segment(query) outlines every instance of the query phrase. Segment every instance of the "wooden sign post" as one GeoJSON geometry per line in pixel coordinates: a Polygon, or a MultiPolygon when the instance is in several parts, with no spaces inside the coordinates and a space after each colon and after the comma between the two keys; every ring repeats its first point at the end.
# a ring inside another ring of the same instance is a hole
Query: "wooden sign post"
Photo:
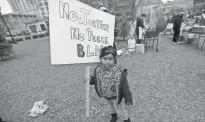
{"type": "Polygon", "coordinates": [[[89,79],[90,75],[90,71],[91,67],[87,66],[86,69],[86,78],[89,78],[85,80],[87,80],[86,83],[86,116],[88,119],[89,115],[89,109],[90,109],[89,105],[90,101],[89,101],[90,87],[90,77],[89,79]]]}

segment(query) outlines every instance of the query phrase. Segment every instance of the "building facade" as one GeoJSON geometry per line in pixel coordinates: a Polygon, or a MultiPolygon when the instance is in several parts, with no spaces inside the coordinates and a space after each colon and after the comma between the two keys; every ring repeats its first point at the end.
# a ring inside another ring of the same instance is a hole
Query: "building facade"
{"type": "Polygon", "coordinates": [[[14,13],[19,12],[17,13],[32,12],[38,9],[38,7],[35,0],[7,0],[11,8],[14,13]]]}
{"type": "Polygon", "coordinates": [[[201,13],[202,9],[204,9],[205,11],[205,0],[194,0],[193,5],[194,3],[193,11],[194,9],[194,13],[201,13]]]}
{"type": "MultiPolygon", "coordinates": [[[[33,22],[31,21],[36,21],[38,19],[36,15],[34,14],[21,14],[11,13],[9,14],[4,14],[3,17],[12,35],[16,35],[25,33],[26,31],[26,33],[29,32],[28,27],[27,29],[26,23],[33,22]]],[[[0,27],[4,29],[2,30],[8,35],[9,35],[8,31],[1,17],[0,22],[0,27]]]]}
{"type": "Polygon", "coordinates": [[[7,0],[13,12],[14,13],[29,14],[33,14],[37,15],[37,16],[40,20],[44,18],[48,18],[48,0],[7,0]]]}
{"type": "Polygon", "coordinates": [[[30,22],[26,24],[28,29],[31,34],[34,33],[43,32],[47,32],[48,28],[47,23],[46,24],[45,20],[40,20],[36,21],[30,22]]]}
{"type": "Polygon", "coordinates": [[[49,17],[49,11],[48,4],[48,0],[36,0],[37,3],[39,7],[39,12],[40,10],[41,15],[44,19],[48,19],[49,17]]]}

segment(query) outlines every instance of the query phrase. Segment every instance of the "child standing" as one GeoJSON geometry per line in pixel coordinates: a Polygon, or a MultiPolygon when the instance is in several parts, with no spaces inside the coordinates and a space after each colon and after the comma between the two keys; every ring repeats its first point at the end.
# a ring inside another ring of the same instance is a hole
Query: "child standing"
{"type": "Polygon", "coordinates": [[[121,115],[122,119],[125,122],[131,122],[129,118],[129,117],[127,109],[126,111],[122,102],[122,101],[124,97],[125,103],[128,107],[130,109],[133,104],[132,95],[130,91],[127,79],[127,69],[124,69],[116,64],[116,58],[117,54],[115,49],[111,46],[109,46],[101,49],[99,58],[101,59],[100,65],[97,66],[94,71],[94,75],[90,77],[90,85],[94,85],[97,94],[100,98],[104,98],[107,102],[107,104],[110,110],[112,118],[111,118],[110,122],[117,122],[118,116],[119,115],[121,115]]]}

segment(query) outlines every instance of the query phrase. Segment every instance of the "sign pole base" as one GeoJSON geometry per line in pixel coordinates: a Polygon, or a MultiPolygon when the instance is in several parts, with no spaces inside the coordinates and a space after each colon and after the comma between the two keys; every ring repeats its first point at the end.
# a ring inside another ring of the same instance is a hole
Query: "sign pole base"
{"type": "MultiPolygon", "coordinates": [[[[87,80],[86,83],[86,118],[89,118],[89,114],[90,106],[89,107],[90,102],[89,98],[90,92],[90,79],[85,79],[87,80]]],[[[86,69],[86,77],[89,78],[90,76],[90,71],[91,67],[89,66],[87,66],[86,69]]]]}

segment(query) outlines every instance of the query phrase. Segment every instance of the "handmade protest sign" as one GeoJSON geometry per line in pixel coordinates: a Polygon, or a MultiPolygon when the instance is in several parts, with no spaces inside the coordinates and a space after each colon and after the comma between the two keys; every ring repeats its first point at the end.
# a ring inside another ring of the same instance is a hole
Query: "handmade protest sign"
{"type": "Polygon", "coordinates": [[[49,0],[49,8],[50,40],[51,62],[53,64],[67,64],[86,63],[90,63],[99,62],[99,51],[103,46],[113,45],[114,39],[114,28],[115,18],[114,16],[104,12],[91,7],[85,4],[75,0],[49,0]]]}

